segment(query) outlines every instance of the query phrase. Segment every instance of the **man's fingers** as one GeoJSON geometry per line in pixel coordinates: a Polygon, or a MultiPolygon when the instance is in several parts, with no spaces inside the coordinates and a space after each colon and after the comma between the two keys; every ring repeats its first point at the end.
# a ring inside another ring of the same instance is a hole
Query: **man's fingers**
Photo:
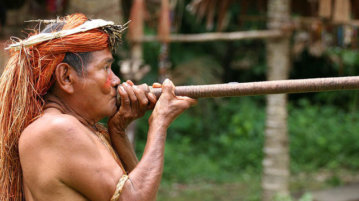
{"type": "Polygon", "coordinates": [[[157,101],[157,97],[152,93],[148,93],[147,96],[147,97],[149,101],[148,107],[146,108],[150,109],[153,109],[157,101]]]}
{"type": "Polygon", "coordinates": [[[134,92],[134,91],[133,87],[128,84],[128,83],[125,82],[122,84],[124,88],[128,94],[131,102],[131,112],[135,114],[137,114],[139,109],[139,103],[137,98],[134,92]]]}
{"type": "Polygon", "coordinates": [[[126,108],[130,107],[130,100],[127,93],[123,87],[121,86],[119,86],[118,89],[119,95],[120,93],[121,101],[121,108],[124,108],[122,107],[126,108]]]}
{"type": "Polygon", "coordinates": [[[133,103],[137,101],[137,98],[135,94],[133,89],[128,83],[124,82],[123,85],[124,88],[127,93],[128,94],[131,101],[133,103]]]}
{"type": "Polygon", "coordinates": [[[148,100],[146,95],[145,92],[138,87],[134,85],[133,87],[135,95],[136,95],[138,102],[139,100],[140,105],[139,105],[141,110],[145,110],[146,109],[148,104],[148,100]]]}
{"type": "Polygon", "coordinates": [[[157,102],[157,98],[154,94],[150,92],[150,93],[147,94],[147,96],[148,100],[152,103],[156,103],[157,102]]]}
{"type": "Polygon", "coordinates": [[[174,86],[173,82],[168,79],[167,79],[163,82],[162,87],[162,93],[169,93],[174,95],[175,86],[174,86]]]}
{"type": "Polygon", "coordinates": [[[127,83],[131,86],[134,86],[134,84],[131,80],[127,80],[126,83],[127,83]]]}

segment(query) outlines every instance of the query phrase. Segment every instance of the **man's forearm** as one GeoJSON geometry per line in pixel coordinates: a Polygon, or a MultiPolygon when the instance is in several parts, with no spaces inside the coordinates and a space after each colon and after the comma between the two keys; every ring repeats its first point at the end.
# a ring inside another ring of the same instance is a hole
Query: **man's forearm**
{"type": "Polygon", "coordinates": [[[126,134],[125,131],[120,131],[112,129],[110,130],[109,130],[111,138],[111,141],[114,149],[120,158],[127,171],[129,172],[133,170],[138,162],[138,160],[133,147],[126,134]]]}
{"type": "Polygon", "coordinates": [[[150,125],[148,133],[148,137],[146,145],[143,156],[139,163],[133,171],[129,175],[133,182],[135,188],[141,192],[143,200],[154,200],[156,196],[160,183],[162,175],[163,170],[164,156],[164,150],[167,132],[167,128],[165,128],[159,125],[150,125]]]}
{"type": "Polygon", "coordinates": [[[129,175],[129,181],[127,181],[123,189],[121,198],[124,200],[132,200],[151,201],[155,200],[162,176],[164,159],[164,151],[166,136],[167,128],[159,126],[150,126],[148,133],[148,137],[144,153],[141,160],[135,168],[129,175]]]}

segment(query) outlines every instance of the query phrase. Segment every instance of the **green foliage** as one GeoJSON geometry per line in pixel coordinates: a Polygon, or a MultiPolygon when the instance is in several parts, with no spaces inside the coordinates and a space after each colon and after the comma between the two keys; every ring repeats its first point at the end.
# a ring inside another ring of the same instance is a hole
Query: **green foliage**
{"type": "Polygon", "coordinates": [[[203,153],[198,153],[194,145],[190,143],[190,139],[188,137],[184,137],[179,141],[173,142],[169,142],[169,146],[166,147],[165,157],[166,165],[168,165],[164,170],[163,176],[166,181],[173,182],[179,182],[181,183],[190,181],[192,182],[196,182],[204,180],[208,180],[219,179],[216,175],[221,171],[219,164],[215,163],[217,162],[211,158],[203,153]]]}
{"type": "Polygon", "coordinates": [[[335,169],[339,168],[358,169],[359,167],[358,151],[359,147],[359,126],[356,122],[359,116],[357,113],[347,113],[333,106],[327,106],[309,105],[308,101],[303,100],[300,102],[301,108],[291,108],[290,111],[289,123],[291,147],[292,168],[296,173],[303,170],[310,170],[312,171],[319,168],[326,168],[335,169]]]}
{"type": "Polygon", "coordinates": [[[305,193],[299,200],[300,201],[312,201],[313,200],[313,196],[309,193],[305,193]]]}
{"type": "MultiPolygon", "coordinates": [[[[198,105],[186,112],[175,120],[169,129],[165,155],[164,181],[172,183],[182,183],[206,181],[225,182],[234,181],[244,174],[260,174],[263,155],[262,151],[264,140],[265,108],[261,97],[246,97],[244,98],[229,98],[200,100],[198,105]]],[[[328,169],[333,171],[343,168],[351,170],[359,170],[359,124],[356,123],[359,118],[359,114],[347,112],[330,105],[323,106],[310,104],[306,99],[299,100],[299,106],[289,105],[289,127],[291,166],[292,172],[297,173],[303,171],[311,172],[321,169],[328,169]]],[[[147,129],[146,117],[140,121],[137,149],[138,153],[142,152],[145,144],[147,129]]],[[[333,185],[337,185],[341,181],[333,177],[329,182],[333,185]]]]}
{"type": "MultiPolygon", "coordinates": [[[[274,199],[274,201],[293,201],[296,200],[291,197],[292,196],[284,195],[276,195],[274,199]]],[[[311,194],[310,193],[306,193],[296,201],[313,201],[313,198],[311,194]]]]}
{"type": "MultiPolygon", "coordinates": [[[[263,108],[256,103],[247,98],[241,99],[235,99],[200,100],[198,106],[186,112],[175,120],[169,129],[165,157],[166,163],[163,176],[165,180],[171,181],[182,182],[201,180],[207,180],[222,181],[228,179],[241,172],[248,171],[259,170],[261,166],[263,140],[264,118],[263,108]]],[[[141,139],[138,140],[143,144],[145,133],[147,130],[147,126],[141,127],[141,139]]],[[[147,124],[143,121],[140,125],[147,124]]],[[[140,151],[143,147],[142,145],[138,150],[140,151]]]]}
{"type": "Polygon", "coordinates": [[[358,50],[355,50],[344,48],[335,47],[327,50],[327,54],[332,60],[337,69],[339,70],[340,66],[343,65],[343,73],[347,75],[352,75],[358,73],[359,61],[359,54],[358,50]]]}

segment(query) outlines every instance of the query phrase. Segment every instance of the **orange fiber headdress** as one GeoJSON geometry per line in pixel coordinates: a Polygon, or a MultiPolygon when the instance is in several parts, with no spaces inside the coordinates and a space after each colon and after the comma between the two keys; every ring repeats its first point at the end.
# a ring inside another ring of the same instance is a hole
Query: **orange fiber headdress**
{"type": "MultiPolygon", "coordinates": [[[[100,50],[107,48],[111,45],[111,35],[104,29],[97,28],[50,40],[29,46],[22,46],[16,50],[10,49],[10,58],[0,79],[0,174],[0,201],[20,201],[24,200],[22,185],[22,175],[18,149],[18,140],[23,130],[35,119],[41,114],[44,103],[43,97],[47,92],[54,82],[53,72],[58,64],[63,61],[66,52],[71,52],[75,53],[82,52],[88,52],[100,50]]],[[[75,28],[88,21],[87,17],[82,14],[74,14],[65,17],[61,20],[64,24],[62,30],[70,30],[75,28]]],[[[33,33],[34,36],[39,33],[33,33]]]]}

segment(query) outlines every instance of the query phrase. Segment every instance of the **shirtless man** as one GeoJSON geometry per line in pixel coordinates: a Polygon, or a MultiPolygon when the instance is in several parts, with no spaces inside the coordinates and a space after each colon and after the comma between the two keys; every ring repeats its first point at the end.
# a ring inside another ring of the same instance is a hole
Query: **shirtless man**
{"type": "Polygon", "coordinates": [[[162,87],[163,92],[158,101],[153,94],[147,93],[129,81],[120,84],[120,79],[110,70],[113,59],[110,49],[106,48],[88,53],[88,61],[84,63],[83,72],[79,73],[75,67],[64,61],[57,64],[52,76],[55,81],[51,88],[44,97],[45,103],[42,113],[22,131],[19,141],[19,150],[23,179],[23,191],[26,201],[82,201],[86,200],[97,201],[123,200],[130,201],[134,200],[143,201],[155,200],[162,174],[164,158],[164,149],[167,132],[167,128],[176,117],[196,102],[193,98],[175,96],[173,83],[168,79],[162,85],[157,85],[153,87],[162,87]],[[128,124],[133,120],[142,116],[146,110],[154,108],[149,120],[149,126],[147,142],[142,159],[132,167],[122,163],[127,155],[134,155],[133,148],[129,145],[125,130],[128,124]],[[105,135],[101,135],[96,123],[105,117],[109,117],[108,124],[108,140],[105,135]],[[122,178],[124,182],[119,198],[113,198],[114,192],[119,193],[117,188],[122,178]],[[116,107],[116,89],[121,97],[121,107],[116,107]],[[123,177],[128,174],[128,179],[123,177]],[[115,159],[119,155],[119,160],[115,159]]]}

